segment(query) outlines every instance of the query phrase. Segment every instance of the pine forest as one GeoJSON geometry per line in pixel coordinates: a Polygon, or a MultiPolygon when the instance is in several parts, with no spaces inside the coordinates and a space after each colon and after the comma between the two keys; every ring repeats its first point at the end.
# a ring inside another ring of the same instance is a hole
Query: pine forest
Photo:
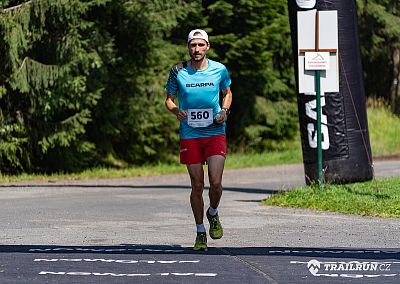
{"type": "MultiPolygon", "coordinates": [[[[231,75],[234,100],[227,129],[227,135],[231,151],[260,151],[278,149],[281,142],[292,139],[298,132],[298,118],[287,0],[258,1],[254,0],[176,0],[172,1],[152,0],[1,0],[0,8],[0,172],[9,174],[28,173],[50,173],[60,171],[77,171],[96,166],[121,167],[151,163],[177,161],[179,150],[178,124],[175,117],[164,108],[164,88],[171,66],[188,59],[186,41],[188,32],[194,28],[203,28],[209,33],[211,46],[208,56],[226,65],[231,75]]],[[[395,114],[400,115],[400,2],[396,0],[358,0],[358,17],[366,96],[383,100],[388,103],[395,114]]]]}

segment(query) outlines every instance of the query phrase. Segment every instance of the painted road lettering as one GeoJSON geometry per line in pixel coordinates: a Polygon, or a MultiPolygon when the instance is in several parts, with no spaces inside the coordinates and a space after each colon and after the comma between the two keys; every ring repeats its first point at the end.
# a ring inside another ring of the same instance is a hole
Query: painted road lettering
{"type": "Polygon", "coordinates": [[[177,253],[184,252],[184,250],[182,249],[162,249],[140,248],[85,248],[77,247],[73,248],[67,247],[58,247],[56,248],[34,248],[27,250],[30,252],[48,252],[52,251],[52,252],[56,251],[81,252],[151,252],[172,253],[177,253]]]}
{"type": "Polygon", "coordinates": [[[56,271],[42,271],[38,274],[41,275],[59,275],[82,276],[105,276],[120,277],[151,276],[185,276],[208,277],[216,277],[218,273],[183,273],[176,272],[154,273],[122,273],[100,272],[91,272],[73,271],[69,272],[63,271],[54,272],[56,271]]]}
{"type": "Polygon", "coordinates": [[[71,259],[61,258],[63,259],[53,258],[50,259],[46,258],[37,258],[33,260],[35,261],[33,262],[98,262],[113,263],[134,264],[140,263],[153,264],[171,264],[192,263],[198,263],[201,261],[197,260],[134,260],[108,259],[89,259],[85,258],[85,259],[81,258],[77,259],[71,259]]]}

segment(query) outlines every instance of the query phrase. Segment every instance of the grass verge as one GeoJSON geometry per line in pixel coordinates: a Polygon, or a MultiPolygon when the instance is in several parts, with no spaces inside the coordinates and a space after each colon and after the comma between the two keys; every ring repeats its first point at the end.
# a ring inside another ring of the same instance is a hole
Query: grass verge
{"type": "MultiPolygon", "coordinates": [[[[129,167],[124,169],[102,168],[96,168],[88,169],[82,172],[76,173],[59,173],[48,175],[22,174],[17,176],[1,175],[0,173],[0,184],[28,181],[45,182],[61,180],[76,180],[99,179],[122,178],[148,176],[153,176],[167,174],[183,173],[187,172],[186,167],[177,162],[173,164],[160,163],[156,165],[150,165],[133,167],[129,167]]],[[[296,149],[259,153],[239,154],[233,153],[228,155],[226,162],[226,169],[231,169],[266,166],[288,163],[301,163],[301,151],[296,149]]]]}
{"type": "Polygon", "coordinates": [[[395,115],[386,107],[371,107],[367,109],[368,117],[369,130],[371,145],[372,153],[374,156],[389,155],[395,153],[400,153],[400,117],[395,115]]]}
{"type": "Polygon", "coordinates": [[[182,165],[176,164],[160,164],[156,165],[129,167],[124,169],[102,168],[91,168],[78,173],[57,173],[49,175],[33,174],[23,174],[16,176],[0,175],[0,184],[28,181],[39,182],[50,182],[60,180],[77,180],[100,179],[125,178],[130,177],[152,176],[157,175],[180,173],[187,171],[182,165]]]}
{"type": "Polygon", "coordinates": [[[285,207],[302,208],[307,208],[326,211],[330,211],[348,214],[352,214],[364,216],[389,217],[400,218],[400,177],[394,177],[377,180],[373,180],[368,182],[339,185],[326,184],[321,190],[315,185],[307,187],[296,188],[288,192],[284,192],[273,195],[262,202],[265,205],[272,205],[285,207]]]}

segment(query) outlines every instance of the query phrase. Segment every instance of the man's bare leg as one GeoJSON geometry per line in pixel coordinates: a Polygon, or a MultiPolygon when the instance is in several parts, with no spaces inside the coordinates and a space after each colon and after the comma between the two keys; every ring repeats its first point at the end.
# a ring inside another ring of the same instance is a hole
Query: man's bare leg
{"type": "Polygon", "coordinates": [[[222,178],[224,167],[225,157],[218,155],[214,155],[207,159],[210,188],[209,193],[210,202],[210,206],[215,209],[219,206],[220,201],[222,194],[223,189],[222,186],[222,178]]]}
{"type": "Polygon", "coordinates": [[[225,158],[222,156],[217,155],[207,158],[208,170],[210,186],[209,194],[210,200],[210,207],[207,211],[206,215],[209,222],[210,226],[209,234],[212,239],[218,239],[222,238],[223,234],[223,229],[219,219],[217,207],[219,205],[222,194],[222,177],[224,166],[225,158]]]}
{"type": "Polygon", "coordinates": [[[190,176],[192,189],[190,197],[190,201],[194,217],[196,224],[203,224],[204,212],[203,189],[204,191],[204,172],[202,164],[194,164],[190,165],[186,165],[190,176]]]}

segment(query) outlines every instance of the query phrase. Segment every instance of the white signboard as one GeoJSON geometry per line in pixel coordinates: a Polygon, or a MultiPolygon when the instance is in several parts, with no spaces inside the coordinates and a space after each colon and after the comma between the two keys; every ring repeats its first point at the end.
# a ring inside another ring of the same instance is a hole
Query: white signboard
{"type": "Polygon", "coordinates": [[[305,70],[327,70],[329,69],[330,57],[330,53],[328,52],[306,52],[305,55],[305,70]]]}
{"type": "MultiPolygon", "coordinates": [[[[339,85],[338,34],[338,26],[337,11],[319,11],[319,17],[318,34],[319,42],[318,44],[319,50],[328,49],[337,51],[329,53],[329,69],[321,69],[321,92],[339,92],[339,85]]],[[[316,14],[317,10],[302,11],[298,11],[298,59],[299,93],[315,93],[315,69],[307,69],[305,65],[306,61],[305,54],[314,50],[316,50],[317,45],[315,41],[316,37],[316,14]],[[302,52],[299,50],[307,50],[307,52],[302,52]]]]}

